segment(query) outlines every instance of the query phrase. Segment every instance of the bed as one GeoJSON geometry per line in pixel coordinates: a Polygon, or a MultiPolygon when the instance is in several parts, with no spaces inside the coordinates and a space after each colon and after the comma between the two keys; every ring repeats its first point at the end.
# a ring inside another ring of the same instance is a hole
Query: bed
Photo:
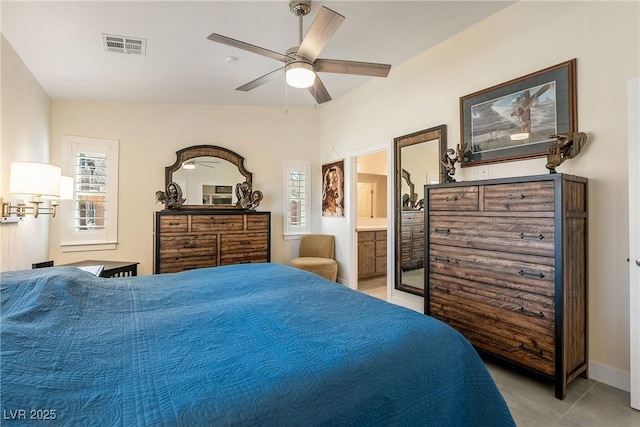
{"type": "Polygon", "coordinates": [[[177,273],[114,279],[99,278],[71,266],[0,273],[1,319],[1,401],[2,425],[30,425],[39,420],[45,425],[148,426],[439,426],[514,426],[507,406],[480,358],[465,338],[438,320],[351,290],[313,274],[279,264],[267,263],[208,268],[177,273]]]}

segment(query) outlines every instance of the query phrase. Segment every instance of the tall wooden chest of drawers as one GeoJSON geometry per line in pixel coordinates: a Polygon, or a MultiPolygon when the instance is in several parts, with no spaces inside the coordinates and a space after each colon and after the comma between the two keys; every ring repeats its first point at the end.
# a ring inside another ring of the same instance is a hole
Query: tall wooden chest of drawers
{"type": "Polygon", "coordinates": [[[588,355],[587,334],[587,179],[561,174],[535,176],[432,185],[425,186],[426,215],[425,220],[426,239],[425,298],[425,313],[445,321],[465,335],[478,350],[555,381],[555,396],[561,399],[565,397],[567,384],[579,375],[587,376],[588,355]]]}
{"type": "Polygon", "coordinates": [[[201,210],[190,211],[160,211],[155,213],[154,230],[154,273],[169,273],[192,269],[233,264],[270,261],[270,212],[201,210]]]}

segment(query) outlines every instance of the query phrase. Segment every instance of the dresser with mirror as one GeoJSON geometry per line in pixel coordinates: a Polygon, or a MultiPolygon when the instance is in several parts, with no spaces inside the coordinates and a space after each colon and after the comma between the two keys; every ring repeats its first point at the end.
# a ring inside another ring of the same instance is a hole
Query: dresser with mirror
{"type": "Polygon", "coordinates": [[[184,202],[179,209],[167,209],[155,212],[154,221],[154,273],[170,273],[192,269],[234,264],[270,261],[270,213],[245,209],[239,206],[236,185],[244,182],[252,184],[252,174],[244,166],[244,157],[223,147],[200,145],[176,151],[176,161],[165,169],[165,184],[168,188],[170,183],[176,183],[180,188],[184,202]]]}

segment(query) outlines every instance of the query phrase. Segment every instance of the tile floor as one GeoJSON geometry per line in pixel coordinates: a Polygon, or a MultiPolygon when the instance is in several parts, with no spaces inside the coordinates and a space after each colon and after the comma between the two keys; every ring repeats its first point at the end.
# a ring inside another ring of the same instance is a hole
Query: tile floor
{"type": "MultiPolygon", "coordinates": [[[[553,384],[533,379],[521,373],[487,361],[487,366],[510,409],[518,427],[640,427],[640,412],[629,407],[630,398],[629,393],[589,379],[578,378],[569,384],[566,397],[563,401],[555,398],[553,384]]],[[[381,299],[386,299],[386,277],[360,280],[358,290],[381,299]]]]}

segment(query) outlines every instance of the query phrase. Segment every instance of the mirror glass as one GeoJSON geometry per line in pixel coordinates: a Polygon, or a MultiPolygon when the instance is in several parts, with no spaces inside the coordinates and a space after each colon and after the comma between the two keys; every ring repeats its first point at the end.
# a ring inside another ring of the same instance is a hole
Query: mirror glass
{"type": "Polygon", "coordinates": [[[418,295],[424,295],[424,268],[425,264],[424,255],[425,250],[424,221],[424,185],[443,182],[445,171],[440,159],[446,150],[446,124],[436,127],[394,139],[395,149],[395,190],[394,199],[396,215],[395,220],[396,255],[395,276],[395,288],[404,291],[418,295]]]}
{"type": "Polygon", "coordinates": [[[358,226],[365,225],[373,225],[378,223],[377,219],[386,221],[387,215],[387,177],[388,173],[387,158],[386,151],[382,151],[357,157],[357,206],[358,226]]]}
{"type": "Polygon", "coordinates": [[[236,153],[221,147],[203,145],[185,148],[176,152],[177,159],[174,164],[165,168],[165,186],[170,182],[176,182],[181,188],[185,201],[181,208],[224,209],[236,208],[237,197],[235,191],[236,184],[246,181],[251,182],[251,173],[244,168],[244,158],[236,153]]]}

